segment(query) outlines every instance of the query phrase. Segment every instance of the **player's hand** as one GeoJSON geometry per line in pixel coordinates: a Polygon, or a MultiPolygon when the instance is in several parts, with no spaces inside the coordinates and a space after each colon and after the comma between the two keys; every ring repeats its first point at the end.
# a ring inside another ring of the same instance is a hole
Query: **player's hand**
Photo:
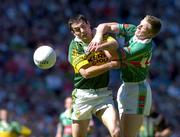
{"type": "Polygon", "coordinates": [[[111,68],[117,69],[120,68],[121,64],[119,60],[114,60],[109,62],[111,62],[111,68]]]}
{"type": "Polygon", "coordinates": [[[97,33],[89,44],[88,47],[88,51],[91,52],[100,50],[100,47],[99,47],[103,40],[103,36],[98,34],[97,33]]]}

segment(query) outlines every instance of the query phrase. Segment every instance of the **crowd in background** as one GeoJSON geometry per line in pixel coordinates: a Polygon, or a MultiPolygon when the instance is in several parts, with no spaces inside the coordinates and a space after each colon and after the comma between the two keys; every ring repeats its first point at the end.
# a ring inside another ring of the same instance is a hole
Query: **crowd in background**
{"type": "MultiPolygon", "coordinates": [[[[171,124],[173,128],[173,133],[172,137],[179,137],[180,135],[180,106],[180,22],[179,18],[180,8],[180,0],[127,0],[76,0],[1,0],[0,9],[0,90],[0,107],[6,107],[10,111],[13,118],[30,127],[33,130],[32,137],[51,137],[55,136],[59,113],[64,110],[64,98],[72,93],[73,85],[73,71],[67,60],[67,56],[68,46],[72,38],[72,35],[69,30],[67,24],[69,17],[76,15],[80,13],[85,15],[91,22],[93,28],[100,23],[104,22],[115,21],[122,23],[128,23],[137,24],[146,14],[150,14],[159,17],[163,20],[163,27],[161,33],[154,39],[155,45],[149,78],[153,93],[153,99],[158,105],[159,110],[171,124]],[[41,70],[36,67],[33,62],[33,53],[39,44],[48,44],[51,43],[57,54],[57,61],[55,66],[48,70],[41,70]]],[[[118,87],[120,83],[119,79],[115,77],[118,72],[114,71],[111,73],[112,77],[110,85],[113,87],[118,87]]],[[[94,136],[105,137],[104,127],[98,128],[94,136]]]]}

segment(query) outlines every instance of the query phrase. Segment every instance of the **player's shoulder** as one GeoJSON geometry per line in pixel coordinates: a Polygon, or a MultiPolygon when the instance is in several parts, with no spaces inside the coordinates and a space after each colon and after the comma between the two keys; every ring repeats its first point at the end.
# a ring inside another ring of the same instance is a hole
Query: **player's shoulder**
{"type": "Polygon", "coordinates": [[[79,48],[83,47],[84,44],[83,41],[78,38],[74,38],[70,43],[69,48],[75,48],[79,49],[79,48]]]}
{"type": "Polygon", "coordinates": [[[71,41],[69,45],[69,48],[72,48],[77,45],[77,43],[74,39],[72,40],[71,41]]]}

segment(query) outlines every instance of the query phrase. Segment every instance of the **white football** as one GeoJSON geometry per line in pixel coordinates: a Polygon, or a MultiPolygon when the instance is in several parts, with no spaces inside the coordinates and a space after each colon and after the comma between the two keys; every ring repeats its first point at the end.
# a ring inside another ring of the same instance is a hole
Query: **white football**
{"type": "Polygon", "coordinates": [[[48,69],[54,66],[54,65],[56,61],[56,54],[53,48],[49,46],[45,45],[38,47],[35,51],[33,57],[33,58],[35,65],[42,69],[48,69]]]}

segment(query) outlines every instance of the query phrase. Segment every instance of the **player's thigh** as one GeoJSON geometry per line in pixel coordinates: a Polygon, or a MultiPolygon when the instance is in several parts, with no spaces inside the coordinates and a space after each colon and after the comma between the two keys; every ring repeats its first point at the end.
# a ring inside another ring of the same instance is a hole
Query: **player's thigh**
{"type": "Polygon", "coordinates": [[[119,113],[122,114],[122,113],[129,114],[139,114],[148,115],[150,112],[152,102],[152,98],[151,91],[149,84],[145,81],[141,81],[143,82],[131,83],[123,83],[119,89],[118,92],[117,98],[119,113]]]}
{"type": "Polygon", "coordinates": [[[89,123],[90,120],[89,119],[87,120],[73,120],[72,127],[72,131],[73,137],[86,137],[87,133],[87,130],[89,123]]]}
{"type": "Polygon", "coordinates": [[[121,129],[123,130],[121,130],[123,134],[123,137],[137,137],[137,135],[139,131],[140,127],[143,123],[144,116],[143,115],[133,114],[122,114],[120,124],[121,122],[121,129]]]}
{"type": "Polygon", "coordinates": [[[105,109],[101,110],[96,113],[96,115],[103,123],[108,129],[111,134],[111,135],[116,133],[119,134],[120,132],[120,126],[118,114],[116,110],[112,105],[111,107],[109,107],[105,109]]]}

